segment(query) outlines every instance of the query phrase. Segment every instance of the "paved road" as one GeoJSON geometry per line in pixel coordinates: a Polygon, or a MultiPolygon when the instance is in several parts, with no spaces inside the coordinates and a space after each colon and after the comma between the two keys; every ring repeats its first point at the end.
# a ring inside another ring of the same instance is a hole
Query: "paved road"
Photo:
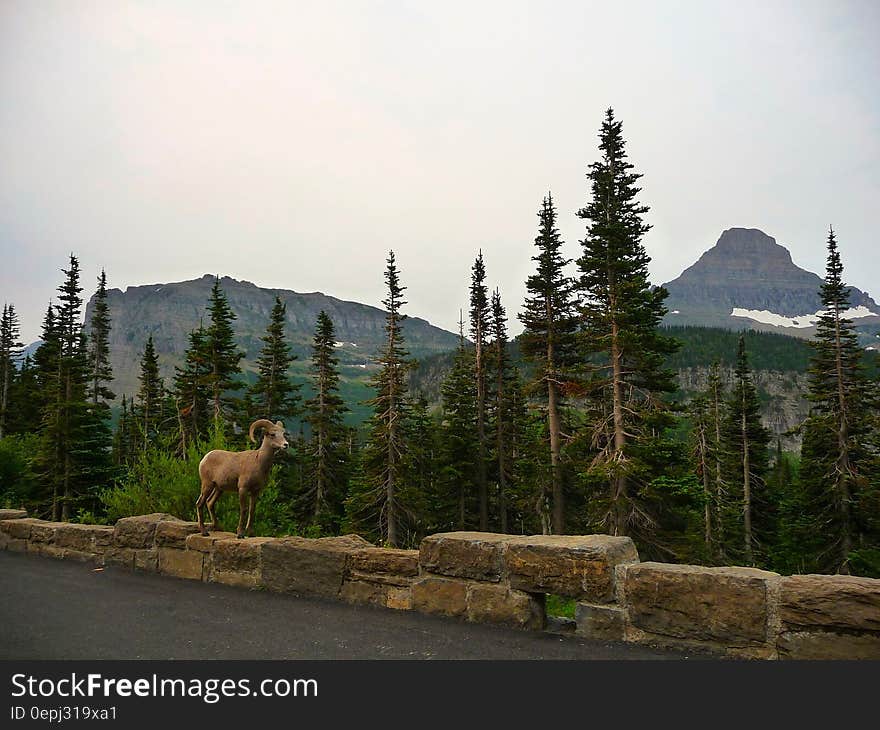
{"type": "Polygon", "coordinates": [[[0,551],[0,659],[564,659],[683,659],[688,655],[621,644],[586,641],[575,637],[504,629],[413,613],[287,596],[112,569],[95,571],[92,566],[0,551]]]}

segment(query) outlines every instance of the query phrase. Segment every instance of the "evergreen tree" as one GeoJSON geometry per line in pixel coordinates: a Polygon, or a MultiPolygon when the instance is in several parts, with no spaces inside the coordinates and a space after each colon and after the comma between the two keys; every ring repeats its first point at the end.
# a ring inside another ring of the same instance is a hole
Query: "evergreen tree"
{"type": "Polygon", "coordinates": [[[311,473],[310,485],[304,497],[311,498],[310,518],[313,524],[329,530],[338,523],[339,511],[345,497],[348,432],[344,423],[344,416],[348,410],[339,394],[339,382],[338,359],[335,355],[335,332],[333,320],[322,310],[318,316],[312,349],[311,376],[315,396],[305,402],[305,419],[311,430],[311,438],[307,448],[311,473]]]}
{"type": "Polygon", "coordinates": [[[108,384],[113,380],[109,349],[109,339],[111,323],[107,300],[106,275],[103,269],[98,279],[98,288],[95,295],[89,333],[89,390],[88,397],[94,407],[115,399],[115,394],[110,390],[108,384]]]}
{"type": "Polygon", "coordinates": [[[2,315],[0,319],[0,438],[7,434],[8,414],[10,399],[10,394],[16,374],[17,363],[21,359],[23,344],[19,340],[19,324],[17,314],[13,304],[4,304],[2,315]]]}
{"type": "Polygon", "coordinates": [[[470,330],[474,345],[474,375],[476,394],[476,419],[477,453],[476,471],[479,511],[479,530],[488,531],[489,510],[488,505],[487,440],[487,346],[489,323],[489,303],[487,287],[485,283],[486,273],[481,250],[472,268],[470,295],[470,330]]]}
{"type": "Polygon", "coordinates": [[[648,277],[649,259],[641,240],[650,227],[642,219],[648,208],[637,201],[639,177],[627,159],[621,124],[608,109],[600,133],[601,159],[592,164],[588,176],[591,183],[591,201],[577,213],[588,225],[586,238],[582,242],[583,254],[577,262],[580,272],[583,359],[588,362],[590,377],[588,394],[593,404],[595,424],[591,440],[598,452],[587,469],[589,475],[599,477],[607,483],[607,497],[603,500],[599,521],[611,535],[633,534],[651,542],[658,522],[641,494],[651,477],[643,449],[652,436],[670,425],[670,412],[660,396],[675,389],[671,372],[663,368],[664,358],[676,349],[675,341],[657,332],[665,312],[666,289],[651,286],[648,277]]]}
{"type": "Polygon", "coordinates": [[[713,510],[714,496],[712,486],[712,476],[714,469],[714,461],[711,448],[713,430],[709,403],[705,396],[701,394],[693,399],[690,405],[689,412],[693,429],[692,434],[692,448],[696,474],[703,489],[704,506],[703,523],[704,546],[707,555],[711,554],[713,542],[713,510]]]}
{"type": "Polygon", "coordinates": [[[52,515],[55,520],[68,521],[77,496],[85,452],[86,428],[95,424],[88,417],[87,387],[88,377],[86,343],[81,327],[82,302],[78,260],[71,254],[68,269],[62,270],[66,279],[59,287],[59,302],[52,318],[44,323],[44,347],[49,347],[45,357],[47,364],[54,365],[54,372],[45,371],[46,403],[43,411],[41,443],[37,458],[44,482],[52,493],[52,515]]]}
{"type": "Polygon", "coordinates": [[[139,381],[140,385],[137,395],[137,405],[132,407],[132,414],[136,422],[135,430],[139,432],[141,448],[146,450],[158,434],[162,418],[162,407],[164,402],[165,392],[164,384],[159,372],[159,362],[152,334],[149,334],[141,359],[139,381]]]}
{"type": "Polygon", "coordinates": [[[370,421],[368,441],[365,448],[362,480],[354,486],[345,506],[349,524],[360,525],[372,522],[380,540],[393,547],[399,544],[401,534],[398,527],[408,511],[403,481],[405,475],[401,465],[407,450],[405,423],[407,415],[407,371],[411,367],[401,326],[406,316],[400,311],[405,302],[393,251],[388,256],[384,278],[389,292],[383,303],[386,313],[384,332],[386,340],[377,358],[380,369],[370,381],[377,394],[369,403],[375,410],[370,421]]]}
{"type": "Polygon", "coordinates": [[[710,453],[714,462],[714,472],[712,502],[714,509],[715,533],[715,558],[720,563],[726,562],[724,525],[722,516],[723,506],[727,500],[723,466],[723,453],[722,428],[724,413],[724,391],[721,379],[719,362],[715,361],[710,367],[708,379],[708,386],[706,394],[709,423],[710,453]]]}
{"type": "Polygon", "coordinates": [[[575,361],[575,334],[577,322],[574,311],[574,283],[565,273],[565,267],[571,262],[562,255],[563,242],[556,226],[557,215],[552,196],[548,193],[539,212],[539,233],[534,242],[538,252],[532,259],[537,265],[537,271],[529,277],[526,283],[528,295],[519,318],[525,328],[520,340],[524,356],[536,366],[530,391],[535,392],[546,405],[547,429],[549,436],[549,470],[551,477],[552,519],[552,532],[562,534],[565,530],[565,513],[563,497],[563,477],[561,471],[562,449],[562,406],[565,382],[575,361]]]}
{"type": "Polygon", "coordinates": [[[110,403],[116,396],[108,387],[113,378],[109,352],[109,341],[111,322],[107,300],[106,274],[103,270],[100,274],[91,318],[89,324],[88,346],[84,346],[87,359],[86,369],[88,406],[85,411],[81,443],[77,444],[81,497],[88,498],[93,509],[98,509],[98,496],[101,490],[107,486],[114,476],[112,457],[113,436],[112,432],[110,403]]]}
{"type": "Polygon", "coordinates": [[[51,518],[56,519],[60,517],[59,474],[61,443],[51,441],[51,434],[60,430],[61,406],[60,370],[61,364],[61,339],[54,305],[50,302],[43,319],[41,333],[41,343],[34,356],[40,417],[38,429],[40,436],[39,448],[36,454],[34,466],[39,478],[40,492],[39,496],[41,509],[49,502],[51,518]]]}
{"type": "Polygon", "coordinates": [[[497,487],[497,502],[500,532],[509,533],[509,519],[510,499],[516,472],[514,441],[514,431],[517,427],[516,406],[521,400],[514,391],[519,385],[509,356],[506,312],[501,301],[500,293],[497,288],[492,294],[491,301],[490,331],[491,335],[491,369],[494,379],[490,414],[494,433],[493,461],[497,487]]]}
{"type": "Polygon", "coordinates": [[[129,410],[128,399],[123,393],[121,402],[120,413],[113,439],[112,456],[113,463],[118,467],[124,467],[129,464],[133,455],[132,443],[133,417],[129,410]]]}
{"type": "Polygon", "coordinates": [[[773,507],[767,499],[765,478],[769,467],[768,449],[770,434],[761,421],[760,404],[756,389],[753,383],[744,338],[740,337],[733,390],[727,404],[725,421],[722,434],[726,459],[726,470],[732,481],[740,491],[740,502],[734,522],[742,541],[742,557],[747,565],[757,565],[756,552],[772,538],[773,507]]]}
{"type": "Polygon", "coordinates": [[[509,523],[510,531],[525,534],[539,531],[543,534],[550,534],[550,505],[545,485],[552,481],[540,472],[547,469],[547,440],[544,436],[547,429],[547,420],[543,413],[530,413],[524,384],[517,368],[513,367],[510,374],[505,407],[510,443],[512,474],[508,491],[509,523]],[[541,438],[536,438],[537,433],[541,434],[541,438]]]}
{"type": "Polygon", "coordinates": [[[63,270],[67,280],[59,287],[59,304],[56,311],[58,328],[60,336],[60,378],[59,382],[61,411],[60,427],[57,436],[61,446],[61,501],[60,517],[61,521],[69,521],[75,497],[77,471],[76,454],[78,442],[82,437],[82,429],[86,407],[86,387],[87,373],[85,339],[80,324],[83,301],[81,295],[79,261],[71,254],[69,270],[63,270]]]}
{"type": "Polygon", "coordinates": [[[37,369],[30,355],[26,355],[21,363],[17,376],[11,381],[8,411],[8,432],[18,434],[33,434],[38,431],[41,421],[41,403],[42,397],[39,387],[37,369]]]}
{"type": "Polygon", "coordinates": [[[224,422],[225,416],[235,405],[229,393],[241,389],[244,385],[243,381],[238,377],[241,373],[240,361],[245,354],[237,348],[232,324],[236,318],[220,285],[220,279],[216,278],[212,288],[208,306],[209,324],[205,331],[205,347],[210,368],[206,381],[210,391],[213,418],[216,423],[224,422]]]}
{"type": "Polygon", "coordinates": [[[772,501],[778,508],[778,527],[774,542],[768,547],[769,558],[768,563],[773,570],[784,573],[803,572],[801,568],[811,561],[797,549],[798,534],[809,511],[803,503],[803,493],[798,476],[798,460],[795,455],[784,451],[781,438],[777,437],[773,463],[767,479],[768,489],[772,501]]]}
{"type": "Polygon", "coordinates": [[[438,521],[449,529],[455,523],[460,531],[466,529],[478,458],[477,442],[476,385],[474,377],[474,353],[465,341],[462,321],[460,327],[459,345],[450,371],[441,386],[442,402],[441,447],[441,480],[443,489],[438,512],[441,516],[438,521]]]}
{"type": "Polygon", "coordinates": [[[178,415],[179,443],[179,452],[182,456],[187,453],[188,444],[207,435],[209,417],[208,407],[212,369],[210,353],[207,346],[207,336],[204,328],[201,324],[198,329],[191,332],[188,338],[189,345],[185,353],[183,367],[175,367],[174,392],[176,408],[178,415]]]}
{"type": "Polygon", "coordinates": [[[58,359],[60,352],[60,338],[56,319],[54,306],[50,303],[44,316],[41,332],[41,343],[34,355],[34,366],[36,370],[39,389],[41,393],[40,406],[42,410],[51,398],[49,391],[50,384],[57,374],[58,359]]]}
{"type": "Polygon", "coordinates": [[[869,439],[870,393],[857,336],[852,321],[845,316],[850,306],[849,291],[843,280],[843,268],[834,232],[830,229],[827,241],[828,254],[825,279],[820,291],[823,310],[819,317],[808,374],[808,397],[812,410],[804,426],[801,476],[814,515],[813,528],[821,538],[819,564],[824,569],[848,573],[850,554],[862,541],[863,518],[859,513],[860,497],[870,481],[872,456],[866,447],[869,439]]]}
{"type": "Polygon", "coordinates": [[[709,369],[707,388],[694,398],[688,408],[692,428],[691,443],[695,474],[698,478],[703,492],[703,530],[705,557],[724,563],[724,533],[723,514],[726,503],[722,441],[722,426],[725,414],[725,404],[719,364],[716,360],[709,369]]]}
{"type": "Polygon", "coordinates": [[[408,448],[404,458],[404,470],[410,493],[410,506],[415,518],[412,522],[411,535],[403,543],[416,544],[426,535],[441,529],[436,518],[446,511],[444,502],[438,501],[439,461],[438,426],[429,410],[425,397],[419,397],[411,403],[405,426],[408,448]]]}
{"type": "Polygon", "coordinates": [[[258,416],[274,421],[281,420],[286,422],[296,414],[299,397],[299,385],[295,385],[289,380],[288,372],[296,356],[291,353],[291,348],[286,339],[284,331],[286,316],[286,306],[277,295],[266,332],[260,340],[264,343],[257,360],[258,378],[248,391],[258,416]]]}

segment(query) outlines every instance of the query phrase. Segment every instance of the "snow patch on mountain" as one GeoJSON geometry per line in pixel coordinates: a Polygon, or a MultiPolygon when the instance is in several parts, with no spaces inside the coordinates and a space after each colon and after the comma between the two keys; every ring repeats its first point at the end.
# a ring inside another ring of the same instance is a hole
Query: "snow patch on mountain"
{"type": "MultiPolygon", "coordinates": [[[[747,318],[760,323],[781,327],[794,328],[807,328],[816,326],[819,317],[823,314],[822,309],[816,313],[793,317],[788,317],[766,310],[752,310],[741,308],[732,308],[730,316],[747,318]]],[[[842,317],[851,320],[879,315],[862,305],[842,312],[842,317]]]]}

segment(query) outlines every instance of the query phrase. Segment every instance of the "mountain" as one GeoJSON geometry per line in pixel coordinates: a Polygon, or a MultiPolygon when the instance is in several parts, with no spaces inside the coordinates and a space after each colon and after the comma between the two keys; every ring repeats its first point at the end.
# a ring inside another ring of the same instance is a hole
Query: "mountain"
{"type": "MultiPolygon", "coordinates": [[[[663,285],[670,292],[666,303],[669,310],[665,323],[671,325],[690,325],[783,332],[801,337],[810,337],[815,331],[816,316],[822,310],[819,295],[822,277],[799,267],[792,260],[790,252],[771,237],[757,229],[732,228],[723,232],[717,243],[677,278],[663,285]]],[[[850,291],[851,309],[848,315],[861,327],[880,326],[880,306],[865,292],[853,287],[850,291]]]]}
{"type": "MultiPolygon", "coordinates": [[[[220,283],[237,318],[234,327],[239,346],[245,351],[244,370],[253,379],[254,365],[276,296],[287,304],[287,337],[299,359],[293,370],[294,376],[304,375],[318,313],[323,309],[333,320],[338,338],[337,351],[344,379],[362,382],[373,367],[371,360],[384,339],[384,310],[367,305],[338,299],[318,292],[302,293],[281,289],[261,288],[250,282],[222,276],[220,283]]],[[[190,332],[204,320],[206,307],[215,277],[207,274],[201,278],[189,281],[128,287],[125,291],[114,289],[107,291],[112,325],[110,343],[114,380],[111,386],[117,396],[134,394],[137,390],[140,358],[147,338],[152,333],[166,385],[170,385],[175,366],[182,364],[190,332]]],[[[402,324],[408,347],[415,358],[452,349],[458,345],[458,336],[416,317],[408,317],[402,324]]],[[[94,299],[87,303],[85,321],[90,322],[94,299]]]]}

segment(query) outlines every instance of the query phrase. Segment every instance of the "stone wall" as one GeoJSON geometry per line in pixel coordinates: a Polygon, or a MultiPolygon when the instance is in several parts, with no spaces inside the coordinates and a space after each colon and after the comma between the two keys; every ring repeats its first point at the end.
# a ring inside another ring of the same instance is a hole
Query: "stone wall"
{"type": "Polygon", "coordinates": [[[787,577],[752,568],[696,566],[641,562],[630,538],[605,536],[518,536],[473,532],[442,533],[424,538],[418,551],[377,548],[356,535],[315,539],[297,537],[237,539],[229,532],[199,535],[196,524],[160,513],[122,519],[113,526],[83,525],[30,519],[22,510],[0,510],[0,549],[168,575],[179,578],[415,611],[532,630],[545,628],[545,599],[548,592],[576,600],[576,632],[587,638],[718,652],[737,657],[776,659],[880,658],[880,580],[846,576],[804,575],[787,577]]]}

